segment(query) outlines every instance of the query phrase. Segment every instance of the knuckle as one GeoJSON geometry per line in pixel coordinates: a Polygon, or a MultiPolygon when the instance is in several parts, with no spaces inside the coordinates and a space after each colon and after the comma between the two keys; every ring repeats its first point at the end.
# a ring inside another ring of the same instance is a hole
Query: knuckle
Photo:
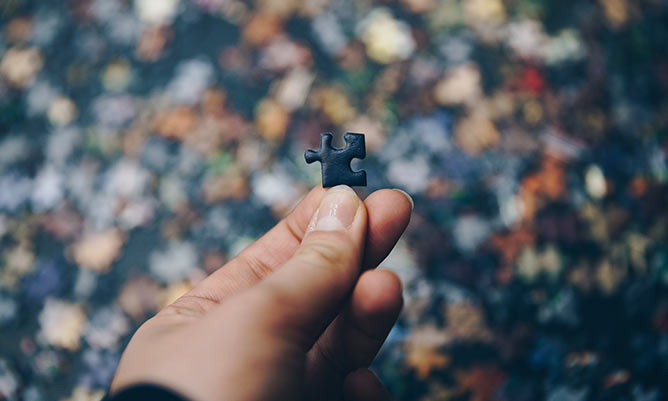
{"type": "Polygon", "coordinates": [[[294,302],[293,300],[294,296],[290,292],[288,288],[268,282],[263,287],[263,291],[256,291],[254,300],[256,305],[262,306],[262,308],[257,308],[257,310],[261,312],[266,311],[265,307],[269,305],[285,307],[292,307],[294,302]]]}
{"type": "Polygon", "coordinates": [[[197,317],[202,316],[208,312],[212,308],[219,304],[217,301],[206,297],[193,294],[185,294],[176,300],[161,311],[163,315],[170,314],[178,315],[184,317],[197,317]]]}
{"type": "Polygon", "coordinates": [[[311,263],[318,265],[332,266],[333,265],[347,265],[354,262],[357,247],[346,233],[340,232],[329,232],[327,233],[313,233],[311,238],[301,250],[301,256],[306,259],[311,263]]]}

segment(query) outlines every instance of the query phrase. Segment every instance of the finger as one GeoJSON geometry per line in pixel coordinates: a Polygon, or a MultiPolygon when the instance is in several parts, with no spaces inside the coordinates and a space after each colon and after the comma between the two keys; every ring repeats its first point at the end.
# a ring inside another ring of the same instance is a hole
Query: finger
{"type": "Polygon", "coordinates": [[[369,367],[397,319],[403,305],[402,286],[399,278],[393,272],[386,270],[370,270],[362,274],[355,287],[348,305],[342,314],[338,316],[317,341],[307,355],[306,376],[307,394],[323,391],[327,394],[335,394],[340,391],[345,377],[351,372],[359,368],[369,367]]]}
{"type": "Polygon", "coordinates": [[[373,372],[366,368],[362,368],[353,372],[346,377],[343,388],[344,396],[344,401],[390,401],[390,395],[388,391],[373,372]]]}
{"type": "Polygon", "coordinates": [[[413,200],[406,192],[396,189],[392,190],[382,190],[374,192],[365,199],[365,204],[369,213],[368,230],[363,267],[368,268],[374,268],[382,262],[394,246],[408,225],[413,207],[413,200]]]}
{"type": "Polygon", "coordinates": [[[248,292],[249,305],[256,310],[272,311],[270,315],[264,316],[261,320],[267,323],[267,329],[283,336],[287,341],[300,346],[306,351],[312,346],[314,341],[338,312],[344,299],[348,296],[359,276],[365,241],[367,222],[367,209],[352,189],[346,186],[338,186],[328,190],[323,198],[310,223],[302,243],[290,260],[248,292]]]}
{"type": "MultiPolygon", "coordinates": [[[[251,286],[279,267],[291,257],[300,245],[306,231],[308,224],[326,191],[320,186],[311,191],[295,209],[272,229],[235,258],[201,282],[185,296],[208,300],[212,303],[216,303],[228,296],[251,286]]],[[[402,191],[385,189],[372,193],[364,202],[367,206],[369,222],[364,267],[374,267],[391,252],[392,247],[409,222],[412,206],[412,199],[402,191]]]]}

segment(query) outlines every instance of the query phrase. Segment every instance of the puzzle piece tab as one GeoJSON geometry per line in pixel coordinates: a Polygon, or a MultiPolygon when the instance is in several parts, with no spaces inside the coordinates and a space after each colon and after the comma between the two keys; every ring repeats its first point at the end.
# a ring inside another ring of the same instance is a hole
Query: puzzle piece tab
{"type": "Polygon", "coordinates": [[[353,158],[364,159],[366,155],[364,134],[352,133],[345,133],[344,138],[347,147],[339,149],[332,147],[332,141],[333,137],[331,133],[322,133],[320,149],[318,151],[308,150],[304,154],[306,162],[310,164],[316,161],[321,162],[322,180],[323,187],[331,187],[339,185],[358,186],[367,186],[366,172],[364,170],[358,171],[352,171],[350,164],[353,158]]]}

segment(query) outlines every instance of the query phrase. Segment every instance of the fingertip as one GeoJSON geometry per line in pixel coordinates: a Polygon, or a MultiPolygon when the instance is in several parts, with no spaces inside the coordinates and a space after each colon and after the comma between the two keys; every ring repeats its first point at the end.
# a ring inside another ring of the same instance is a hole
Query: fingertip
{"type": "Polygon", "coordinates": [[[389,253],[405,230],[410,221],[413,205],[412,200],[404,191],[389,189],[385,189],[374,192],[364,200],[368,213],[368,231],[364,263],[364,268],[372,268],[377,266],[389,253]]]}
{"type": "MultiPolygon", "coordinates": [[[[307,234],[315,230],[326,231],[332,231],[345,230],[352,227],[353,223],[357,220],[362,223],[366,224],[367,219],[366,214],[366,210],[362,201],[357,194],[351,187],[344,185],[328,188],[321,200],[321,201],[312,217],[307,230],[307,234]]],[[[362,235],[359,239],[363,239],[362,235]]]]}
{"type": "Polygon", "coordinates": [[[372,270],[364,272],[358,281],[356,291],[353,300],[362,312],[383,311],[394,311],[401,308],[403,303],[402,290],[402,282],[394,272],[383,269],[381,270],[372,270]]]}
{"type": "Polygon", "coordinates": [[[414,202],[411,196],[401,189],[381,189],[372,193],[364,200],[368,207],[382,208],[382,206],[389,206],[384,208],[386,213],[384,215],[385,217],[390,216],[401,220],[402,222],[410,219],[410,214],[414,207],[414,202]]]}
{"type": "Polygon", "coordinates": [[[397,188],[395,188],[392,190],[398,192],[402,195],[407,199],[411,206],[411,211],[414,209],[415,205],[413,198],[405,191],[401,189],[397,188]]]}
{"type": "Polygon", "coordinates": [[[353,292],[350,305],[350,312],[354,320],[358,322],[360,328],[371,336],[377,338],[384,337],[397,320],[403,306],[402,283],[396,274],[388,270],[371,270],[362,274],[353,292]]]}

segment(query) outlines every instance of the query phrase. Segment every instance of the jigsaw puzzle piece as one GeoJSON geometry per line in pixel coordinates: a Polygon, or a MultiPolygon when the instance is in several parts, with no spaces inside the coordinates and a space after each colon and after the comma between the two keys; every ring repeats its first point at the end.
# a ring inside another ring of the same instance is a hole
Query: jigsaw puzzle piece
{"type": "Polygon", "coordinates": [[[339,149],[332,147],[332,142],[333,136],[329,133],[321,133],[321,145],[319,151],[309,150],[305,151],[305,159],[308,164],[318,161],[321,162],[322,182],[324,187],[332,187],[337,185],[360,186],[366,186],[367,180],[365,171],[352,171],[350,164],[353,158],[363,159],[366,155],[364,134],[347,133],[343,136],[347,146],[343,148],[339,149]]]}

